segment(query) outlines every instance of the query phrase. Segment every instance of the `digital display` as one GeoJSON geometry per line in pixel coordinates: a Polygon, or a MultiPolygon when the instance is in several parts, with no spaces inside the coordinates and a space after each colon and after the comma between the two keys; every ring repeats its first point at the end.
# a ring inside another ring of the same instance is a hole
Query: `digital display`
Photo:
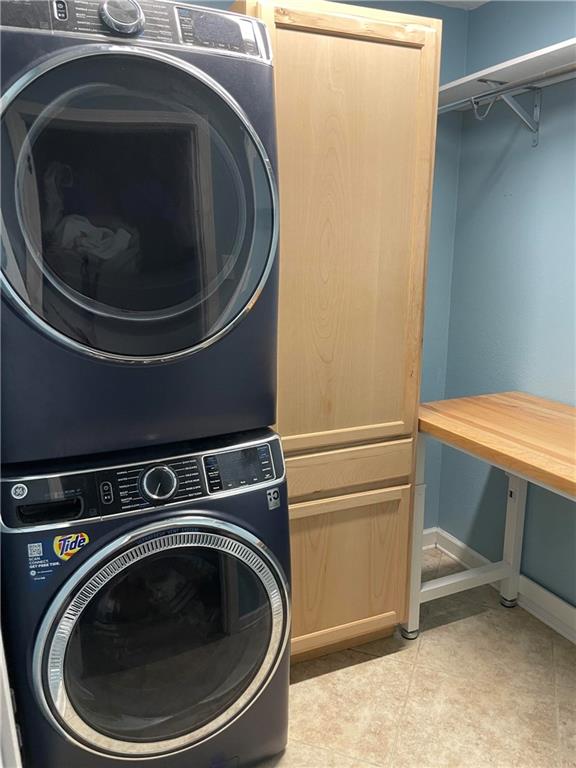
{"type": "Polygon", "coordinates": [[[252,32],[252,39],[245,39],[237,20],[220,15],[188,8],[178,7],[177,12],[183,42],[193,45],[242,53],[257,54],[257,48],[252,32]]]}
{"type": "Polygon", "coordinates": [[[246,448],[236,451],[224,452],[217,455],[204,457],[204,461],[209,488],[211,493],[239,488],[276,479],[271,457],[269,445],[264,445],[246,448]]]}

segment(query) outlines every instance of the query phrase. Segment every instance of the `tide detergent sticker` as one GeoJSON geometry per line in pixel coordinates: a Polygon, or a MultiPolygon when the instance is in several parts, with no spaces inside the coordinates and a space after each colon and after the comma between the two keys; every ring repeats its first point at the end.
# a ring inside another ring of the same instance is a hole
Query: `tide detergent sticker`
{"type": "Polygon", "coordinates": [[[55,537],[53,543],[53,549],[58,558],[64,561],[67,561],[74,555],[89,543],[89,537],[87,533],[83,532],[79,532],[55,537]]]}

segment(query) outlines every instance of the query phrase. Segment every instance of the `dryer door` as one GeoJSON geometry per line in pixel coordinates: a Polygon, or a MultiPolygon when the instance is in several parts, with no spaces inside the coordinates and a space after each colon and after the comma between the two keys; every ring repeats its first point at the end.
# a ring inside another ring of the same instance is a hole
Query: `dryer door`
{"type": "Polygon", "coordinates": [[[10,296],[33,322],[65,343],[93,354],[131,361],[161,359],[181,355],[210,344],[233,327],[254,302],[264,284],[277,250],[276,193],[269,160],[259,139],[239,106],[217,83],[196,68],[161,52],[97,45],[67,50],[15,84],[2,100],[2,151],[3,283],[10,296]]]}
{"type": "Polygon", "coordinates": [[[168,753],[189,747],[223,729],[250,705],[266,685],[277,666],[289,636],[289,614],[287,586],[283,574],[262,543],[240,528],[209,519],[186,517],[142,527],[120,543],[113,544],[86,563],[63,590],[47,614],[37,641],[34,663],[37,691],[50,719],[71,739],[86,747],[107,754],[134,758],[168,753]]]}

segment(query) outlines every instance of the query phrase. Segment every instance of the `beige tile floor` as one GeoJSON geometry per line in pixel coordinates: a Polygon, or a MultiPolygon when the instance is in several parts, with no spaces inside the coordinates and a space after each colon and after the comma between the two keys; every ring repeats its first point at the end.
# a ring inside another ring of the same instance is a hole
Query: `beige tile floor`
{"type": "MultiPolygon", "coordinates": [[[[499,605],[497,591],[487,586],[429,603],[422,607],[422,632],[416,641],[405,641],[398,635],[293,666],[290,694],[290,741],[285,754],[265,764],[267,768],[576,768],[576,647],[520,608],[506,609],[499,605]]],[[[423,578],[427,579],[459,570],[459,564],[435,548],[424,553],[423,578]]]]}

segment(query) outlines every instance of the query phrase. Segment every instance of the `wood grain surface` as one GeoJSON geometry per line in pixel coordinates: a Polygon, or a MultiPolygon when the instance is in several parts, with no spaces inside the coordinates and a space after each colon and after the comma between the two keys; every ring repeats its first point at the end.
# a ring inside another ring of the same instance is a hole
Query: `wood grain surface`
{"type": "Polygon", "coordinates": [[[301,652],[319,644],[326,644],[378,630],[402,620],[404,611],[404,587],[407,577],[407,535],[409,523],[410,486],[349,495],[347,503],[341,497],[291,505],[293,608],[294,651],[301,652]]]}
{"type": "Polygon", "coordinates": [[[503,469],[520,475],[533,482],[576,498],[576,408],[520,392],[499,393],[445,400],[421,404],[419,414],[419,430],[476,456],[503,469]]]}
{"type": "Polygon", "coordinates": [[[329,451],[286,457],[286,468],[288,479],[289,497],[291,501],[329,496],[333,496],[338,493],[348,493],[352,490],[363,490],[406,483],[411,475],[413,444],[413,439],[404,439],[329,451]]]}
{"type": "Polygon", "coordinates": [[[433,21],[380,12],[341,4],[310,2],[264,3],[245,7],[267,21],[274,51],[281,214],[278,409],[277,428],[283,438],[285,451],[291,453],[410,435],[416,431],[421,337],[421,317],[434,139],[439,27],[433,21]]]}
{"type": "Polygon", "coordinates": [[[275,19],[276,25],[313,32],[351,37],[357,39],[388,43],[421,48],[425,44],[426,36],[423,27],[378,20],[360,15],[356,7],[353,14],[317,11],[304,6],[300,8],[279,6],[275,8],[275,19]]]}

